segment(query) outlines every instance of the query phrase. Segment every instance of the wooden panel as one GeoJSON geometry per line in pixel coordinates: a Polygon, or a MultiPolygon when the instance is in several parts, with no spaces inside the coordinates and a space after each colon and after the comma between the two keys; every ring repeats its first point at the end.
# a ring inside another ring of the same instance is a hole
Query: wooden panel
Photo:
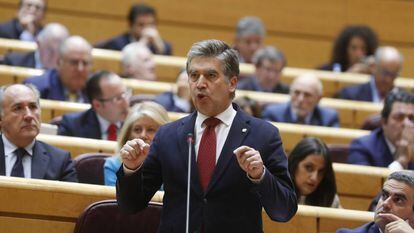
{"type": "Polygon", "coordinates": [[[262,216],[263,222],[263,231],[267,233],[268,232],[279,232],[300,233],[304,233],[302,232],[311,233],[318,233],[317,220],[314,216],[302,216],[298,214],[292,218],[289,222],[285,223],[278,222],[272,221],[264,211],[263,212],[262,216]]]}
{"type": "MultiPolygon", "coordinates": [[[[376,196],[368,197],[354,196],[351,194],[342,194],[344,195],[339,195],[340,202],[342,207],[346,209],[359,210],[363,211],[367,211],[370,204],[374,198],[376,196]]],[[[349,182],[348,186],[352,186],[352,182],[349,182]]]]}
{"type": "Polygon", "coordinates": [[[73,233],[75,226],[75,222],[66,222],[49,220],[33,219],[22,217],[10,217],[0,216],[0,232],[15,233],[29,232],[32,233],[43,233],[47,232],[54,233],[73,233]]]}

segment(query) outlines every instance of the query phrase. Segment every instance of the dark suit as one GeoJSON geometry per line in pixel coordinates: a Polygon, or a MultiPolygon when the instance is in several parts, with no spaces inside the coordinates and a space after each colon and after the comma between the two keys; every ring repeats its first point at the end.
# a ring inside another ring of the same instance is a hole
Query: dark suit
{"type": "Polygon", "coordinates": [[[79,137],[89,138],[96,139],[101,139],[101,131],[99,122],[96,113],[92,108],[88,110],[83,112],[70,113],[64,114],[60,123],[59,124],[58,133],[59,135],[79,137]]]}
{"type": "MultiPolygon", "coordinates": [[[[101,42],[97,43],[94,47],[98,48],[114,50],[121,50],[127,45],[132,42],[130,38],[130,34],[129,33],[126,33],[119,35],[108,40],[101,42]]],[[[163,40],[165,51],[162,55],[172,55],[172,46],[167,42],[163,40]]],[[[147,47],[152,51],[152,53],[156,54],[156,50],[154,46],[150,45],[152,46],[147,47]]]]}
{"type": "MultiPolygon", "coordinates": [[[[43,74],[39,76],[31,77],[25,80],[24,83],[26,83],[33,84],[39,91],[42,99],[57,100],[62,101],[66,101],[67,99],[65,95],[65,90],[61,81],[59,77],[59,75],[56,69],[51,69],[53,70],[48,70],[43,74]]],[[[85,102],[88,102],[88,98],[87,98],[86,94],[82,93],[82,97],[85,102]]]]}
{"type": "MultiPolygon", "coordinates": [[[[10,20],[0,24],[0,37],[2,38],[15,39],[19,40],[20,38],[20,36],[24,30],[20,23],[19,23],[17,19],[13,19],[11,20],[10,20]]],[[[36,33],[36,34],[42,30],[42,28],[40,28],[36,33]]]]}
{"type": "Polygon", "coordinates": [[[338,94],[338,98],[343,99],[361,101],[365,101],[372,102],[373,100],[373,96],[372,98],[373,93],[370,84],[370,82],[366,82],[368,83],[347,87],[343,88],[338,94]]]}
{"type": "MultiPolygon", "coordinates": [[[[237,89],[243,90],[258,91],[262,92],[266,92],[260,85],[256,77],[247,77],[240,80],[237,85],[237,89]]],[[[281,82],[278,82],[276,86],[274,86],[270,92],[275,93],[289,94],[289,86],[281,82]]]]}
{"type": "Polygon", "coordinates": [[[4,63],[6,65],[23,67],[34,68],[36,67],[35,56],[35,52],[29,52],[27,53],[10,53],[6,55],[5,55],[3,64],[4,63]]]}
{"type": "MultiPolygon", "coordinates": [[[[190,212],[190,232],[197,232],[203,223],[205,233],[236,232],[240,233],[247,232],[251,233],[262,232],[262,206],[273,220],[286,222],[296,213],[297,205],[294,189],[287,170],[287,161],[278,130],[269,123],[250,116],[244,113],[235,105],[237,112],[228,135],[210,182],[205,193],[201,189],[193,145],[190,212]],[[237,148],[243,144],[254,148],[259,151],[266,167],[264,178],[260,184],[254,184],[247,177],[246,173],[241,169],[233,152],[237,148]]],[[[186,194],[188,155],[187,135],[194,132],[195,123],[197,112],[191,115],[169,124],[162,126],[158,131],[151,145],[150,152],[141,169],[130,176],[125,176],[122,168],[118,171],[117,198],[120,207],[126,212],[135,212],[143,209],[156,191],[164,184],[163,212],[159,232],[185,232],[186,194]]]]}
{"type": "MultiPolygon", "coordinates": [[[[71,159],[70,153],[47,144],[36,140],[34,146],[33,151],[33,155],[31,165],[31,178],[50,180],[69,181],[74,182],[78,182],[77,177],[74,165],[71,159]]],[[[2,138],[0,136],[0,175],[5,175],[5,163],[4,146],[2,138]]]]}
{"type": "Polygon", "coordinates": [[[175,95],[171,92],[164,92],[164,93],[157,95],[154,100],[156,102],[163,106],[167,111],[176,112],[186,112],[185,110],[177,106],[173,97],[175,95]]]}
{"type": "Polygon", "coordinates": [[[340,229],[335,233],[380,233],[379,228],[374,222],[370,222],[358,228],[354,229],[340,229]]]}
{"type": "MultiPolygon", "coordinates": [[[[291,111],[291,104],[289,101],[288,103],[268,105],[262,112],[262,117],[263,119],[277,122],[296,123],[292,118],[291,111]]],[[[336,110],[328,108],[324,108],[317,105],[314,110],[313,114],[310,120],[310,125],[314,125],[334,127],[339,127],[339,118],[336,110]]]]}

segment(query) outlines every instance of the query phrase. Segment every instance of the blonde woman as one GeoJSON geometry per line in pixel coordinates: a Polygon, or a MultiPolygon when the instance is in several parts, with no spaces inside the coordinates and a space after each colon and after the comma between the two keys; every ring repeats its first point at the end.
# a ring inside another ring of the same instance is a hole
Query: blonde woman
{"type": "MultiPolygon", "coordinates": [[[[167,111],[160,105],[154,102],[146,101],[135,105],[131,108],[118,137],[118,152],[126,142],[133,139],[137,138],[141,139],[147,143],[147,144],[151,144],[156,132],[160,126],[169,122],[167,111]]],[[[104,166],[104,171],[105,185],[112,186],[116,186],[116,173],[119,169],[121,165],[121,161],[119,155],[115,155],[106,159],[104,166]]]]}

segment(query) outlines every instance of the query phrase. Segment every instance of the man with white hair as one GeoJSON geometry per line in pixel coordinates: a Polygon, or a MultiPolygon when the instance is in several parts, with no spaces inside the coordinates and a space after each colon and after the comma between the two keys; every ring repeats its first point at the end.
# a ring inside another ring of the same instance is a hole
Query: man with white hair
{"type": "Polygon", "coordinates": [[[377,103],[381,103],[387,95],[394,87],[394,81],[399,75],[403,62],[403,57],[396,48],[387,46],[385,47],[381,47],[376,50],[375,57],[375,64],[373,72],[373,76],[371,77],[370,81],[364,84],[348,87],[341,90],[338,96],[339,98],[352,100],[373,102],[377,103]]]}
{"type": "Polygon", "coordinates": [[[123,76],[134,79],[154,81],[156,80],[155,67],[155,62],[153,58],[152,53],[145,45],[139,42],[134,42],[124,47],[122,51],[122,58],[123,76]]]}
{"type": "Polygon", "coordinates": [[[290,89],[290,101],[286,103],[269,105],[263,110],[262,117],[267,120],[279,122],[296,123],[301,124],[314,125],[335,127],[339,127],[339,118],[336,110],[324,107],[320,107],[318,104],[321,98],[322,98],[323,88],[322,84],[318,78],[311,74],[305,74],[297,77],[293,82],[290,89]]]}
{"type": "Polygon", "coordinates": [[[61,24],[57,23],[48,23],[44,28],[38,35],[36,42],[38,47],[36,51],[23,53],[10,53],[5,56],[4,60],[4,64],[12,66],[17,66],[33,68],[42,69],[53,69],[57,67],[57,63],[59,56],[59,49],[60,45],[65,39],[69,37],[69,33],[66,27],[61,24]]]}
{"type": "Polygon", "coordinates": [[[234,43],[234,47],[239,53],[239,61],[242,63],[252,63],[253,56],[257,50],[263,47],[263,42],[265,35],[265,28],[260,18],[252,16],[248,16],[240,19],[236,27],[236,35],[234,43]]]}

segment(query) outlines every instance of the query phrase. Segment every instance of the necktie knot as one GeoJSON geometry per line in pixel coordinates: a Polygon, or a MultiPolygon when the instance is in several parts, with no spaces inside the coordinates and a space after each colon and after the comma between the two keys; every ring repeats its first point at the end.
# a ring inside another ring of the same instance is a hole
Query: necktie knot
{"type": "Polygon", "coordinates": [[[17,148],[15,151],[16,155],[21,159],[27,154],[27,151],[23,148],[17,148]]]}
{"type": "Polygon", "coordinates": [[[207,118],[205,121],[204,119],[204,124],[208,127],[214,128],[219,124],[220,124],[221,121],[217,118],[213,117],[211,117],[207,118]]]}
{"type": "Polygon", "coordinates": [[[116,124],[112,124],[114,123],[110,124],[107,130],[108,138],[108,140],[116,141],[117,137],[117,128],[116,124]]]}

